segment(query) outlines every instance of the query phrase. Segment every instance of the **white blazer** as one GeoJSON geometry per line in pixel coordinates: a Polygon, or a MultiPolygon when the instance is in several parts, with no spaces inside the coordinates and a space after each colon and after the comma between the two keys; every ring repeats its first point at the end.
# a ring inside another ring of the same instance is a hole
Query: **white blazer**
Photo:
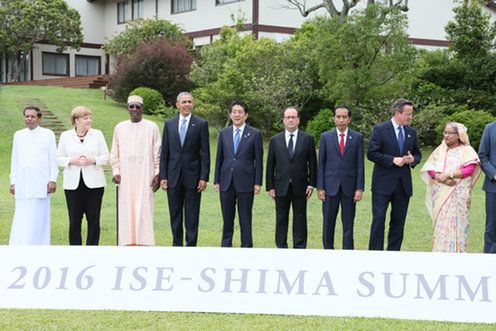
{"type": "Polygon", "coordinates": [[[63,188],[67,190],[74,190],[78,188],[81,172],[85,185],[89,188],[97,188],[106,186],[106,181],[102,166],[108,163],[109,159],[109,151],[104,136],[100,130],[90,129],[87,133],[83,142],[78,138],[75,129],[64,131],[60,137],[57,152],[57,157],[59,166],[64,167],[63,176],[63,188]],[[69,162],[72,157],[82,155],[91,156],[95,159],[96,164],[82,167],[75,165],[69,165],[69,162]]]}

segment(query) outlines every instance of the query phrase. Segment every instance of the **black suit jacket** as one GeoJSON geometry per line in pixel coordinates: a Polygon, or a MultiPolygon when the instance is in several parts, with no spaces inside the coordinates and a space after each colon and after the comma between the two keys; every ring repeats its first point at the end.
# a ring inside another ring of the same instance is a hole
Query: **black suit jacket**
{"type": "Polygon", "coordinates": [[[214,184],[220,184],[220,190],[224,192],[227,191],[232,181],[235,191],[242,193],[254,192],[254,185],[262,185],[263,161],[263,146],[262,137],[260,131],[248,125],[245,126],[236,153],[234,153],[233,144],[233,125],[221,130],[219,134],[215,167],[214,184]]]}
{"type": "Polygon", "coordinates": [[[179,134],[178,130],[179,126],[179,115],[165,122],[163,133],[162,146],[160,158],[160,171],[159,178],[168,180],[168,186],[172,188],[176,187],[179,183],[180,176],[182,173],[182,182],[186,187],[191,188],[197,187],[199,180],[209,181],[210,161],[209,130],[206,121],[194,115],[191,115],[183,147],[181,146],[179,134]]]}
{"type": "Polygon", "coordinates": [[[293,194],[297,196],[304,196],[308,186],[316,187],[317,166],[315,144],[313,137],[299,129],[296,139],[296,144],[294,148],[294,153],[292,158],[289,157],[288,151],[285,139],[285,132],[281,132],[270,139],[266,167],[266,190],[275,189],[276,196],[281,197],[287,194],[289,183],[292,183],[293,194]]]}
{"type": "Polygon", "coordinates": [[[363,136],[361,133],[348,129],[344,152],[342,156],[339,147],[337,129],[333,130],[323,133],[320,140],[319,159],[319,166],[317,186],[319,190],[325,190],[327,196],[333,196],[337,194],[340,187],[344,195],[348,197],[353,197],[356,190],[364,190],[364,161],[363,136]]]}
{"type": "Polygon", "coordinates": [[[405,192],[408,196],[412,196],[412,188],[411,169],[421,161],[421,154],[418,143],[416,130],[409,126],[404,126],[405,141],[403,150],[404,155],[400,154],[397,138],[391,119],[374,127],[368,150],[368,159],[374,163],[374,167],[372,179],[372,192],[388,195],[394,192],[397,185],[397,181],[401,178],[403,187],[405,192]],[[393,161],[394,157],[402,157],[409,151],[414,157],[414,163],[400,167],[394,165],[393,161]]]}

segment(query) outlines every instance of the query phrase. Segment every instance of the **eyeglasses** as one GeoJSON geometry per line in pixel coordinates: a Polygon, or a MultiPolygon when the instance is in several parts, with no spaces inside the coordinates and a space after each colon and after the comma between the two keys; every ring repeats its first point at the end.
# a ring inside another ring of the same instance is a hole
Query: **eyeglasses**
{"type": "Polygon", "coordinates": [[[289,119],[287,120],[296,119],[299,117],[297,116],[285,116],[284,119],[289,119]]]}
{"type": "Polygon", "coordinates": [[[132,105],[128,105],[128,109],[134,109],[141,110],[142,108],[142,106],[141,105],[131,104],[132,105]]]}
{"type": "Polygon", "coordinates": [[[458,132],[450,131],[444,131],[443,134],[446,135],[458,135],[458,132]]]}

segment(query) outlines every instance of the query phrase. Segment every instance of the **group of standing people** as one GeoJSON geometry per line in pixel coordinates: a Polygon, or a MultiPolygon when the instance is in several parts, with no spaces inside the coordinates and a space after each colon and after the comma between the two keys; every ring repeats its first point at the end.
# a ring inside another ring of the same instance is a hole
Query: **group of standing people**
{"type": "MultiPolygon", "coordinates": [[[[62,133],[57,149],[53,132],[39,126],[42,111],[36,107],[27,107],[23,112],[26,128],[15,133],[13,143],[10,192],[16,197],[16,206],[9,244],[50,244],[50,194],[56,192],[57,164],[65,169],[63,183],[69,215],[69,241],[71,245],[82,245],[81,225],[84,214],[88,223],[87,245],[98,245],[100,232],[100,211],[106,182],[102,166],[110,162],[112,169],[112,180],[118,187],[118,245],[154,245],[153,217],[154,213],[154,193],[160,188],[166,191],[174,246],[197,246],[201,195],[208,185],[210,168],[210,148],[208,122],[193,114],[193,97],[188,91],[178,94],[176,105],[179,115],[165,122],[162,138],[156,124],[143,118],[144,100],[138,96],[129,96],[127,104],[129,119],[115,126],[110,154],[101,131],[92,128],[92,111],[85,107],[76,107],[71,113],[72,129],[62,133]]],[[[324,249],[333,249],[336,218],[340,208],[343,233],[343,249],[354,249],[354,222],[357,204],[362,198],[364,187],[364,146],[362,134],[349,128],[352,112],[348,106],[337,106],[334,111],[335,128],[321,135],[318,159],[313,137],[299,129],[300,115],[297,107],[287,107],[283,113],[284,131],[272,137],[269,142],[266,169],[266,191],[275,202],[276,212],[275,241],[278,248],[288,248],[289,209],[293,210],[292,235],[294,248],[305,248],[307,244],[307,203],[315,188],[322,203],[323,223],[322,237],[324,249]]],[[[484,252],[496,253],[496,127],[493,122],[486,127],[478,154],[470,145],[466,127],[459,123],[447,123],[444,138],[421,169],[421,177],[427,184],[426,205],[433,222],[433,251],[463,252],[467,250],[468,219],[471,191],[482,169],[486,174],[486,227],[484,252]]],[[[392,119],[375,126],[368,147],[367,158],[374,163],[372,179],[372,221],[369,243],[369,250],[384,250],[387,209],[390,205],[390,221],[387,236],[387,250],[400,250],[412,186],[411,170],[422,160],[416,130],[409,125],[415,111],[412,102],[399,98],[392,104],[392,119]]],[[[219,132],[213,188],[219,193],[223,222],[221,247],[232,247],[236,209],[240,225],[241,247],[253,247],[252,216],[254,196],[262,191],[263,165],[263,144],[261,132],[247,124],[248,107],[243,101],[235,100],[229,105],[229,114],[232,124],[219,132]]]]}

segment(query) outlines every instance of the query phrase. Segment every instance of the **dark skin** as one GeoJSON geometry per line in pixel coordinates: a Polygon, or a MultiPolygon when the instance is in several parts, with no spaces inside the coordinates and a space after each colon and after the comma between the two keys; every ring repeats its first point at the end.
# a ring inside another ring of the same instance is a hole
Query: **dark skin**
{"type": "MultiPolygon", "coordinates": [[[[129,104],[128,105],[128,110],[131,122],[136,123],[140,122],[142,119],[143,110],[143,106],[141,104],[137,103],[131,103],[129,104]]],[[[152,180],[151,184],[150,185],[152,188],[153,192],[156,192],[160,186],[160,182],[157,174],[152,180]]],[[[113,176],[112,180],[114,184],[119,185],[121,181],[121,175],[117,175],[113,176]]]]}
{"type": "MultiPolygon", "coordinates": [[[[36,129],[41,121],[41,117],[40,114],[38,114],[36,110],[32,109],[26,109],[24,112],[24,120],[27,128],[31,130],[32,130],[36,129]]],[[[47,185],[47,193],[55,193],[56,189],[56,182],[49,181],[47,185]]],[[[10,185],[9,190],[11,194],[15,195],[15,185],[10,185]]]]}

